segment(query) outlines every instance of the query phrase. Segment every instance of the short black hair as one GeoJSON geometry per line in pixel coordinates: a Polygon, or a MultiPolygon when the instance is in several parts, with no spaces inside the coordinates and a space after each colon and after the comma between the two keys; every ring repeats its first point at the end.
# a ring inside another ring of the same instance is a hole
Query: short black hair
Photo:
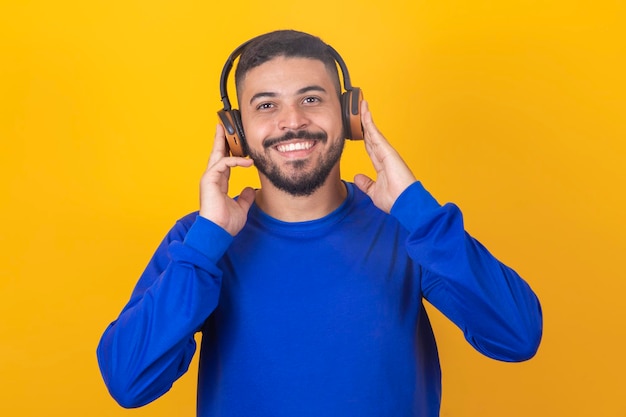
{"type": "Polygon", "coordinates": [[[318,60],[322,62],[335,82],[338,95],[342,94],[336,62],[330,47],[318,37],[306,33],[293,30],[277,30],[256,37],[249,41],[241,54],[235,73],[235,81],[238,92],[248,71],[277,57],[294,58],[308,58],[318,60]]]}

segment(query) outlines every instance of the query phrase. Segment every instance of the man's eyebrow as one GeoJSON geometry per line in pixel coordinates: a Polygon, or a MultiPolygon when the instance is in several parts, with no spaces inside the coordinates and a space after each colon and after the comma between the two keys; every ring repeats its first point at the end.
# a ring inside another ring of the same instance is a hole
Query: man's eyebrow
{"type": "Polygon", "coordinates": [[[323,92],[321,93],[326,93],[326,89],[318,85],[312,85],[303,88],[297,91],[297,94],[302,94],[307,93],[312,91],[323,92]]]}
{"type": "Polygon", "coordinates": [[[263,98],[270,98],[275,97],[278,95],[276,93],[268,92],[260,92],[258,93],[253,95],[251,98],[249,103],[251,104],[256,100],[263,98]]]}
{"type": "MultiPolygon", "coordinates": [[[[314,91],[325,93],[327,92],[326,89],[318,85],[310,85],[312,86],[307,86],[297,90],[296,94],[299,95],[314,91]]],[[[256,100],[267,98],[273,98],[278,96],[278,94],[274,92],[268,92],[261,92],[254,94],[251,98],[249,102],[251,104],[256,100]]]]}

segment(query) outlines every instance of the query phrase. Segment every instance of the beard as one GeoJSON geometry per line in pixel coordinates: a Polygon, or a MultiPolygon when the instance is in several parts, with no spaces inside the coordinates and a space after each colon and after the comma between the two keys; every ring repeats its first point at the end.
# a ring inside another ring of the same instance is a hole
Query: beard
{"type": "Polygon", "coordinates": [[[263,142],[265,154],[248,149],[249,154],[259,172],[263,174],[275,187],[293,196],[308,196],[321,187],[326,181],[335,165],[339,162],[344,146],[344,140],[337,140],[317,162],[316,166],[308,170],[306,166],[314,162],[310,160],[297,160],[289,162],[294,172],[283,172],[280,167],[267,156],[267,150],[279,143],[293,139],[305,139],[316,140],[321,143],[326,143],[328,138],[326,132],[318,132],[314,133],[305,131],[290,132],[281,137],[268,139],[263,142]]]}

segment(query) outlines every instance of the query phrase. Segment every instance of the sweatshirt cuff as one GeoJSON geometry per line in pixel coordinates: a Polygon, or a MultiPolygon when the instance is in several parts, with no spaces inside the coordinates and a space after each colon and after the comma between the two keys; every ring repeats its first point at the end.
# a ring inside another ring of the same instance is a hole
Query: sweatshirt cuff
{"type": "Polygon", "coordinates": [[[199,215],[198,215],[195,221],[190,228],[184,239],[184,244],[192,248],[201,253],[215,263],[219,261],[233,241],[233,237],[225,230],[211,221],[199,215]]]}
{"type": "Polygon", "coordinates": [[[391,209],[390,214],[396,218],[407,230],[412,231],[420,227],[424,222],[425,217],[441,208],[441,206],[436,200],[423,186],[418,180],[404,190],[395,202],[391,209]]]}

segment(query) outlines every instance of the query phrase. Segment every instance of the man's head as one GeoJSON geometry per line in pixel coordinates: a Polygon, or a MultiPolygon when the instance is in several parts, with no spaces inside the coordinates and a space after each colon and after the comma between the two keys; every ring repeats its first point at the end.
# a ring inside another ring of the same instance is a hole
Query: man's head
{"type": "Polygon", "coordinates": [[[293,31],[279,31],[260,36],[246,45],[242,53],[235,75],[242,127],[245,132],[245,149],[253,160],[260,174],[263,187],[272,186],[294,196],[309,196],[326,183],[330,176],[333,181],[339,181],[339,162],[344,144],[344,132],[342,120],[341,92],[335,58],[327,45],[315,36],[293,31]]]}

